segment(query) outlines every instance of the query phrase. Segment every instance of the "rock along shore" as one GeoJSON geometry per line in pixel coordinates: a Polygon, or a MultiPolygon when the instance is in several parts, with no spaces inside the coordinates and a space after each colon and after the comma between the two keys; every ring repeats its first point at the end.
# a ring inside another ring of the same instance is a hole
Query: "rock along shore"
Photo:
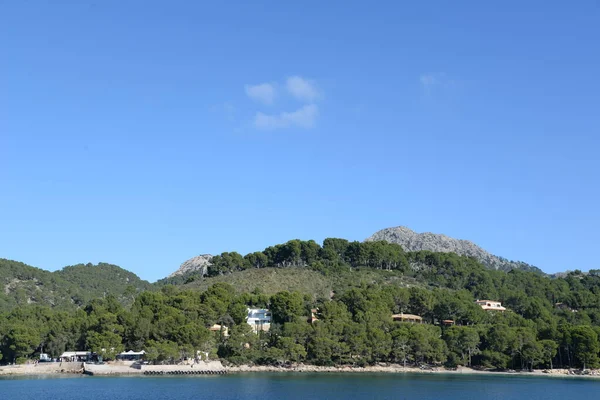
{"type": "Polygon", "coordinates": [[[595,377],[600,378],[600,370],[589,370],[584,374],[577,370],[560,369],[548,370],[520,371],[503,371],[479,370],[466,367],[459,367],[455,369],[447,369],[443,367],[436,367],[423,369],[418,367],[404,367],[398,364],[379,365],[363,367],[340,366],[336,367],[320,366],[299,364],[288,367],[264,366],[253,366],[245,365],[228,367],[226,368],[229,373],[245,372],[280,372],[284,373],[288,372],[319,373],[409,373],[431,374],[433,373],[442,374],[463,374],[486,375],[508,375],[537,376],[576,376],[595,377]]]}

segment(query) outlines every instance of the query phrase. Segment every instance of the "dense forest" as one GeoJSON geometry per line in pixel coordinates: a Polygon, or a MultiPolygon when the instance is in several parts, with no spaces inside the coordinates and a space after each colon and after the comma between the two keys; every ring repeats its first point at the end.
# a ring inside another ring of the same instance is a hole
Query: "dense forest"
{"type": "Polygon", "coordinates": [[[85,349],[97,352],[109,360],[124,349],[146,350],[150,362],[173,363],[202,351],[230,363],[278,364],[285,362],[302,362],[320,365],[362,365],[381,363],[462,365],[494,369],[569,368],[592,368],[600,366],[600,271],[572,272],[561,278],[551,278],[536,273],[516,270],[506,272],[487,269],[474,260],[451,253],[404,252],[400,246],[383,242],[351,242],[341,239],[326,239],[322,246],[313,241],[294,240],[243,256],[233,251],[212,258],[207,277],[191,274],[162,281],[144,290],[133,285],[120,286],[114,293],[102,292],[102,285],[115,285],[86,277],[95,269],[76,268],[77,274],[64,269],[68,276],[43,277],[45,288],[59,289],[65,281],[68,289],[96,294],[94,298],[69,304],[32,301],[27,292],[19,303],[13,301],[9,268],[16,270],[24,265],[4,260],[0,269],[6,282],[4,303],[0,304],[0,363],[25,362],[43,351],[56,356],[66,350],[85,349]],[[339,285],[327,295],[291,290],[268,293],[260,289],[242,291],[218,279],[245,273],[250,270],[304,270],[326,277],[345,277],[343,285],[339,285]],[[245,321],[247,306],[270,308],[273,318],[271,329],[256,335],[245,321]],[[505,313],[485,311],[474,303],[476,299],[500,300],[507,309],[505,313]],[[416,314],[423,317],[423,324],[393,321],[392,315],[398,313],[416,314]],[[229,335],[207,329],[214,324],[228,327],[229,335]],[[370,278],[373,271],[390,278],[376,281],[370,278]],[[317,321],[308,323],[311,309],[317,309],[317,321]],[[206,290],[198,290],[199,281],[206,286],[206,290]],[[453,320],[454,324],[444,325],[443,320],[453,320]]]}
{"type": "Polygon", "coordinates": [[[152,290],[153,286],[149,282],[142,280],[136,275],[117,266],[105,263],[94,264],[80,264],[66,267],[59,271],[51,272],[30,266],[23,263],[0,258],[0,285],[4,286],[0,293],[0,312],[4,312],[13,308],[29,304],[47,305],[59,309],[73,309],[80,308],[95,298],[111,295],[115,297],[125,304],[132,304],[135,294],[145,290],[152,290]]]}

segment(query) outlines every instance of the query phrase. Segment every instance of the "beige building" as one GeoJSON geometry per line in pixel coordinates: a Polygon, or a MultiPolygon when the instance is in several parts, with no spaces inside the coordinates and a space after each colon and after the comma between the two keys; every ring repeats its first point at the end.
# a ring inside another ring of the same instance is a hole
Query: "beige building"
{"type": "Polygon", "coordinates": [[[410,314],[406,314],[403,313],[399,314],[393,314],[391,318],[395,321],[407,322],[418,323],[423,323],[423,319],[421,316],[410,314]]]}
{"type": "Polygon", "coordinates": [[[229,336],[228,331],[228,327],[217,324],[215,324],[208,328],[208,329],[213,332],[222,332],[222,333],[224,337],[228,337],[229,336]]]}
{"type": "Polygon", "coordinates": [[[502,312],[506,310],[506,308],[502,306],[501,302],[489,300],[477,300],[476,303],[477,304],[481,306],[483,310],[488,311],[498,311],[502,312]]]}
{"type": "Polygon", "coordinates": [[[309,319],[308,320],[309,323],[313,323],[317,321],[318,321],[318,316],[317,318],[318,310],[319,309],[311,309],[311,315],[309,319]]]}

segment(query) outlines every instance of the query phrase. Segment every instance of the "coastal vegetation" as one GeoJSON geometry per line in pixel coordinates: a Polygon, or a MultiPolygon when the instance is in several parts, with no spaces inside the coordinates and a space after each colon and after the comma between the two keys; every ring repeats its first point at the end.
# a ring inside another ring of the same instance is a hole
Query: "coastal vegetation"
{"type": "Polygon", "coordinates": [[[51,273],[6,260],[1,260],[0,277],[6,283],[0,310],[0,363],[24,362],[44,352],[56,357],[65,350],[84,349],[96,352],[109,360],[125,349],[146,350],[148,360],[157,363],[172,363],[203,354],[235,364],[255,363],[265,365],[300,362],[322,365],[368,365],[378,363],[461,365],[496,369],[567,368],[594,368],[600,366],[600,271],[572,272],[554,279],[535,272],[512,270],[508,272],[488,269],[474,259],[452,253],[437,253],[426,251],[406,252],[398,245],[380,241],[359,243],[338,239],[326,239],[322,246],[313,241],[294,240],[243,256],[232,251],[213,257],[204,277],[193,272],[151,285],[134,279],[113,279],[127,284],[115,284],[109,277],[121,271],[107,266],[77,266],[59,273],[51,273]],[[245,320],[247,307],[269,307],[274,321],[269,331],[255,334],[245,320]],[[499,300],[508,309],[504,312],[485,311],[474,302],[478,299],[499,300]],[[422,316],[423,324],[394,321],[391,315],[404,313],[422,316]],[[316,309],[317,320],[309,324],[310,311],[316,309]],[[208,329],[215,324],[222,326],[222,330],[215,332],[208,329]]]}

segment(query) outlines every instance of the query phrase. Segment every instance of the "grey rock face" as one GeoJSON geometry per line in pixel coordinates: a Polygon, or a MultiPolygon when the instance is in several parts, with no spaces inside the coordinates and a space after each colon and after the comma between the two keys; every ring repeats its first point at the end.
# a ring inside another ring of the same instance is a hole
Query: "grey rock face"
{"type": "Polygon", "coordinates": [[[210,261],[213,256],[209,254],[204,254],[192,258],[188,260],[181,264],[180,268],[169,276],[168,278],[174,277],[178,275],[182,275],[191,272],[199,271],[202,275],[206,275],[208,271],[207,270],[209,265],[211,265],[210,261]]]}
{"type": "Polygon", "coordinates": [[[541,273],[541,270],[524,262],[516,261],[511,261],[501,257],[491,254],[472,242],[465,240],[455,239],[442,234],[426,233],[417,233],[406,227],[397,227],[384,229],[377,232],[364,241],[377,241],[381,240],[398,244],[406,251],[417,251],[426,250],[434,252],[453,252],[457,254],[474,258],[488,268],[507,271],[517,269],[537,272],[541,273]]]}

